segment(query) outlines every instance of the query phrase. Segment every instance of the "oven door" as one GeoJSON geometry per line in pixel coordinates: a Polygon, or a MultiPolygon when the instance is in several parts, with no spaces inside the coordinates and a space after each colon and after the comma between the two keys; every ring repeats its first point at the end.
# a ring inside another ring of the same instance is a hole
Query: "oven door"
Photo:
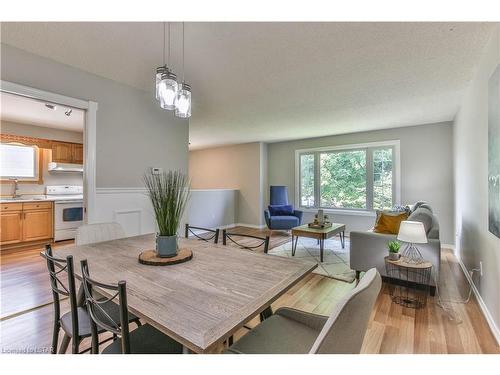
{"type": "Polygon", "coordinates": [[[75,229],[83,224],[83,201],[55,201],[55,230],[70,229],[75,229]]]}

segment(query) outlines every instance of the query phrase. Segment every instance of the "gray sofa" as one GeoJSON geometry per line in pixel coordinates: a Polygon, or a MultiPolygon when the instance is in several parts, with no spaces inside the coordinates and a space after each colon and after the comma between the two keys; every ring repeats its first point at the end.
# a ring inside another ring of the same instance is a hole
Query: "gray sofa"
{"type": "MultiPolygon", "coordinates": [[[[350,231],[350,268],[356,271],[358,277],[360,272],[375,267],[383,277],[386,277],[384,258],[388,253],[387,242],[397,239],[397,235],[375,233],[371,230],[366,232],[354,231],[350,231]]],[[[417,202],[413,207],[408,220],[423,222],[427,234],[428,244],[418,244],[417,246],[425,260],[430,261],[433,265],[433,274],[435,279],[438,280],[440,271],[441,247],[439,236],[439,224],[437,218],[432,212],[432,208],[423,202],[417,202]]],[[[401,252],[406,247],[406,243],[402,243],[401,252]]],[[[431,280],[431,285],[435,285],[434,280],[431,280]]]]}

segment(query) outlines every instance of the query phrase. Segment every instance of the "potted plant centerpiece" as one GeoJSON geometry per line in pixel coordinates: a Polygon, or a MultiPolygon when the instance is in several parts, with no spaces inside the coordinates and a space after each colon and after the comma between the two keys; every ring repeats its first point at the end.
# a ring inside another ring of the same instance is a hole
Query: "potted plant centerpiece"
{"type": "Polygon", "coordinates": [[[144,181],[153,207],[158,228],[156,240],[156,252],[159,257],[173,257],[177,255],[178,246],[177,239],[177,231],[189,198],[190,190],[190,184],[189,179],[186,175],[179,171],[173,171],[157,173],[150,170],[144,174],[144,181]]]}
{"type": "Polygon", "coordinates": [[[401,244],[397,241],[391,241],[388,243],[389,255],[389,259],[395,261],[399,260],[400,256],[399,252],[401,244]]]}

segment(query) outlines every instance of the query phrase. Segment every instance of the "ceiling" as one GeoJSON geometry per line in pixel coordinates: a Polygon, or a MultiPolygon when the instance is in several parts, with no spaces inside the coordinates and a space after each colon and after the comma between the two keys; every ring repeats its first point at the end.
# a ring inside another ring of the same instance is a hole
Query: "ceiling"
{"type": "MultiPolygon", "coordinates": [[[[186,81],[193,87],[193,114],[190,120],[190,139],[192,149],[225,144],[259,141],[271,142],[453,120],[464,90],[471,79],[480,54],[495,25],[488,23],[186,23],[186,81]]],[[[150,92],[153,97],[153,69],[162,63],[162,25],[158,23],[2,23],[1,33],[2,42],[150,92]]],[[[178,76],[182,76],[181,61],[181,24],[172,25],[172,65],[178,76]]]]}
{"type": "Polygon", "coordinates": [[[0,115],[2,121],[6,121],[58,129],[77,132],[83,132],[85,112],[83,110],[41,101],[26,97],[3,92],[0,92],[0,100],[1,108],[0,115]],[[47,108],[46,104],[53,105],[54,109],[47,108]],[[71,109],[71,112],[69,116],[64,113],[71,109]]]}

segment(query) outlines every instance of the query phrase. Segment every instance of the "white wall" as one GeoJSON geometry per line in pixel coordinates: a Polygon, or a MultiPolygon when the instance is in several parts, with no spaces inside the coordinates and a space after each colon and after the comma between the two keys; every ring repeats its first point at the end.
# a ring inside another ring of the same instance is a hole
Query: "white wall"
{"type": "Polygon", "coordinates": [[[500,344],[500,333],[498,329],[500,325],[500,239],[489,232],[488,226],[488,79],[500,62],[500,27],[497,26],[492,37],[483,54],[475,76],[468,89],[454,122],[455,198],[456,207],[455,216],[457,254],[467,269],[479,268],[481,261],[483,266],[483,276],[474,277],[474,283],[487,310],[487,318],[497,335],[497,339],[500,344]]]}
{"type": "MultiPolygon", "coordinates": [[[[452,122],[430,124],[383,130],[307,139],[268,144],[269,176],[269,185],[286,185],[289,189],[289,200],[293,203],[295,194],[295,150],[319,147],[344,145],[393,140],[400,140],[401,178],[401,203],[413,203],[419,200],[424,200],[430,203],[439,219],[441,242],[445,244],[454,244],[454,239],[453,175],[452,146],[453,136],[452,122]]],[[[369,230],[374,225],[374,215],[368,216],[333,214],[333,220],[346,224],[347,231],[356,230],[369,230]]],[[[312,220],[313,213],[305,214],[305,222],[312,220]]]]}

